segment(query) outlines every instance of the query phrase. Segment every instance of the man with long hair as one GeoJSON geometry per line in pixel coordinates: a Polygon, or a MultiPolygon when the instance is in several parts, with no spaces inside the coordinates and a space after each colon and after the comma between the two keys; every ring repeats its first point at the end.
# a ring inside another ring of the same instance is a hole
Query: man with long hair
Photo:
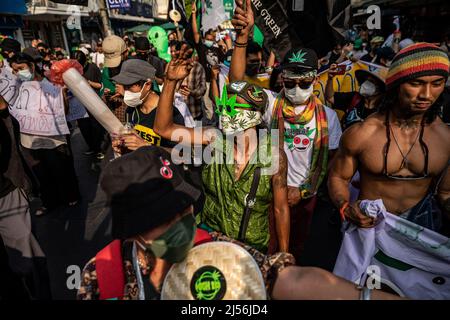
{"type": "Polygon", "coordinates": [[[442,217],[450,219],[450,176],[447,171],[450,155],[450,130],[437,115],[440,107],[440,101],[449,73],[449,60],[445,52],[434,45],[426,43],[417,43],[398,52],[391,64],[386,81],[386,95],[378,111],[365,120],[352,126],[344,133],[329,176],[329,191],[334,204],[341,209],[342,215],[361,227],[370,228],[376,226],[376,220],[364,215],[359,208],[359,201],[350,204],[349,183],[357,170],[361,176],[359,199],[377,200],[381,198],[388,212],[406,219],[426,228],[442,233],[442,217]]]}

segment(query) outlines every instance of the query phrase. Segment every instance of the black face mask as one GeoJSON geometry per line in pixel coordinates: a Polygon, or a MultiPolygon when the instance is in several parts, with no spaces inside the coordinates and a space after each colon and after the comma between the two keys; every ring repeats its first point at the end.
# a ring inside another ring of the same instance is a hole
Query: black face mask
{"type": "Polygon", "coordinates": [[[252,64],[247,64],[245,73],[246,73],[247,76],[252,77],[256,76],[258,74],[261,64],[259,63],[250,63],[252,64]]]}

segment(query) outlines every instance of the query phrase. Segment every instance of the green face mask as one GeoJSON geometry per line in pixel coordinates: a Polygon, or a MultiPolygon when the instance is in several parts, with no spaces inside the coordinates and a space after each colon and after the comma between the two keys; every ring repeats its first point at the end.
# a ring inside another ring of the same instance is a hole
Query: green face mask
{"type": "Polygon", "coordinates": [[[195,235],[196,229],[195,219],[193,215],[189,214],[181,219],[158,238],[150,242],[147,242],[141,237],[145,244],[146,249],[152,251],[155,257],[165,260],[171,263],[177,263],[183,261],[186,257],[189,251],[193,246],[193,240],[195,235]]]}

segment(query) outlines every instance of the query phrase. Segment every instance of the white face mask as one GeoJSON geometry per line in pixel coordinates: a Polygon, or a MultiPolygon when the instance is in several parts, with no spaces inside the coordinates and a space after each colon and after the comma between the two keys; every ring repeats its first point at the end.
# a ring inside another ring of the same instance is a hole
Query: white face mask
{"type": "Polygon", "coordinates": [[[288,100],[294,105],[299,105],[304,103],[310,98],[313,93],[313,86],[311,83],[311,86],[307,89],[302,89],[297,85],[293,88],[289,89],[285,88],[285,95],[288,100]]]}
{"type": "Polygon", "coordinates": [[[377,91],[377,88],[375,84],[374,84],[370,81],[366,80],[361,86],[359,92],[363,97],[370,97],[376,95],[377,91]]]}
{"type": "Polygon", "coordinates": [[[17,73],[18,78],[22,81],[31,81],[33,79],[33,75],[29,69],[25,69],[23,70],[19,70],[17,73]]]}
{"type": "Polygon", "coordinates": [[[205,40],[204,42],[205,46],[209,48],[213,47],[214,43],[212,40],[205,40]]]}
{"type": "Polygon", "coordinates": [[[144,85],[140,92],[134,92],[127,90],[125,90],[124,97],[124,102],[127,106],[132,107],[137,107],[142,104],[145,99],[146,98],[141,99],[141,94],[145,87],[145,85],[144,85]]]}

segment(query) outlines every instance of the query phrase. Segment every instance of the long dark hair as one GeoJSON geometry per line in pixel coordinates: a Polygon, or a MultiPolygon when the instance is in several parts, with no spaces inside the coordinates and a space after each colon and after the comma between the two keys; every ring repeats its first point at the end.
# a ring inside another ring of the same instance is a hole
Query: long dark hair
{"type": "MultiPolygon", "coordinates": [[[[398,104],[399,87],[395,87],[385,92],[384,97],[383,97],[379,107],[379,112],[383,114],[393,109],[394,105],[398,104]]],[[[433,122],[439,115],[440,109],[443,103],[443,93],[438,98],[433,104],[426,112],[424,118],[425,116],[425,123],[429,124],[433,122]]]]}

